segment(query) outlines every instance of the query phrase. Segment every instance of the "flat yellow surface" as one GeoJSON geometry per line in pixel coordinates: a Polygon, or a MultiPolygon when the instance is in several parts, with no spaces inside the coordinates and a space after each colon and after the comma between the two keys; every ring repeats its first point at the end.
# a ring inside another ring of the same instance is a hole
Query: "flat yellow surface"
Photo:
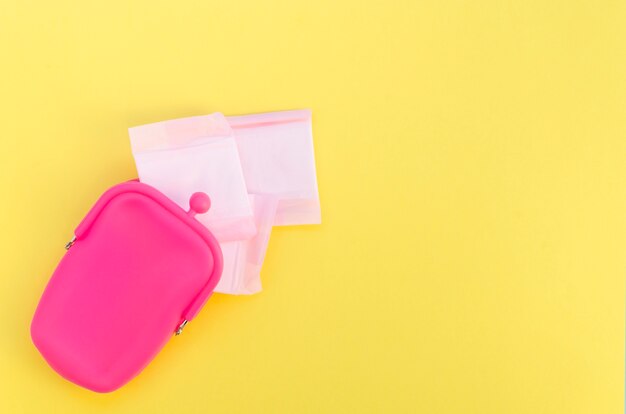
{"type": "Polygon", "coordinates": [[[626,3],[622,1],[486,1],[166,1],[42,2],[3,0],[0,6],[0,218],[0,413],[533,413],[622,413],[624,383],[626,232],[626,3]],[[264,292],[251,298],[216,295],[180,338],[173,339],[140,376],[114,394],[97,395],[64,381],[47,366],[30,342],[28,326],[40,295],[76,225],[103,190],[136,174],[127,136],[128,126],[218,111],[237,114],[307,107],[313,109],[315,146],[324,225],[280,228],[273,232],[263,273],[264,292]]]}

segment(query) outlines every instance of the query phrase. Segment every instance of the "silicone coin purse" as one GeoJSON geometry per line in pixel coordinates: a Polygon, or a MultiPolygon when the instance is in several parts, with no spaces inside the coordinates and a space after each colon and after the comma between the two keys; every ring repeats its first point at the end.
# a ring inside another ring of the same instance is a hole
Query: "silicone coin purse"
{"type": "Polygon", "coordinates": [[[114,186],[103,194],[75,230],[75,236],[66,247],[67,251],[50,279],[37,307],[31,326],[32,340],[48,364],[64,378],[81,386],[97,392],[110,392],[122,386],[138,374],[155,356],[173,334],[179,334],[187,323],[192,320],[210,296],[219,280],[222,270],[222,256],[218,243],[209,231],[193,217],[197,214],[207,212],[211,202],[205,193],[194,193],[190,200],[190,209],[186,212],[156,189],[135,180],[114,186]]]}

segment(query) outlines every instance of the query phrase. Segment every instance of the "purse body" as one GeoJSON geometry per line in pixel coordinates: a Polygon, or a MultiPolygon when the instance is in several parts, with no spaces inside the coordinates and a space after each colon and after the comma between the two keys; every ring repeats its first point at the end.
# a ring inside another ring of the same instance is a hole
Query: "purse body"
{"type": "Polygon", "coordinates": [[[31,325],[32,340],[49,365],[65,378],[79,385],[97,392],[109,392],[119,388],[143,370],[178,328],[192,319],[208,298],[219,279],[222,268],[222,257],[218,244],[208,230],[195,220],[193,205],[187,213],[153,188],[138,182],[129,182],[115,186],[101,197],[75,231],[75,240],[56,268],[40,300],[31,325]]]}

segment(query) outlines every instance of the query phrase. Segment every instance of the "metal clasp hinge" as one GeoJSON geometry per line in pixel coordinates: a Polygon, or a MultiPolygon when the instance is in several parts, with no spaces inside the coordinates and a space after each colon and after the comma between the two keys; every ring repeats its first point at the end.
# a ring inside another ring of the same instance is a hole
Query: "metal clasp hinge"
{"type": "Polygon", "coordinates": [[[185,326],[186,326],[188,322],[186,319],[182,321],[182,322],[178,327],[175,334],[177,336],[181,334],[185,326]]]}
{"type": "Polygon", "coordinates": [[[68,250],[73,246],[76,240],[76,236],[73,236],[71,240],[65,245],[65,249],[68,250]]]}

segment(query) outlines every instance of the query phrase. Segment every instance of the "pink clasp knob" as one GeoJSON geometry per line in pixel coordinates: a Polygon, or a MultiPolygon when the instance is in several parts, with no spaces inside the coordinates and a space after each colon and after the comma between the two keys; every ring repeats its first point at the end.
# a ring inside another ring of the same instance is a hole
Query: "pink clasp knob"
{"type": "Polygon", "coordinates": [[[211,201],[208,195],[202,192],[196,192],[191,196],[189,201],[190,209],[187,213],[192,217],[197,214],[201,214],[206,213],[209,209],[211,205],[211,201]]]}

